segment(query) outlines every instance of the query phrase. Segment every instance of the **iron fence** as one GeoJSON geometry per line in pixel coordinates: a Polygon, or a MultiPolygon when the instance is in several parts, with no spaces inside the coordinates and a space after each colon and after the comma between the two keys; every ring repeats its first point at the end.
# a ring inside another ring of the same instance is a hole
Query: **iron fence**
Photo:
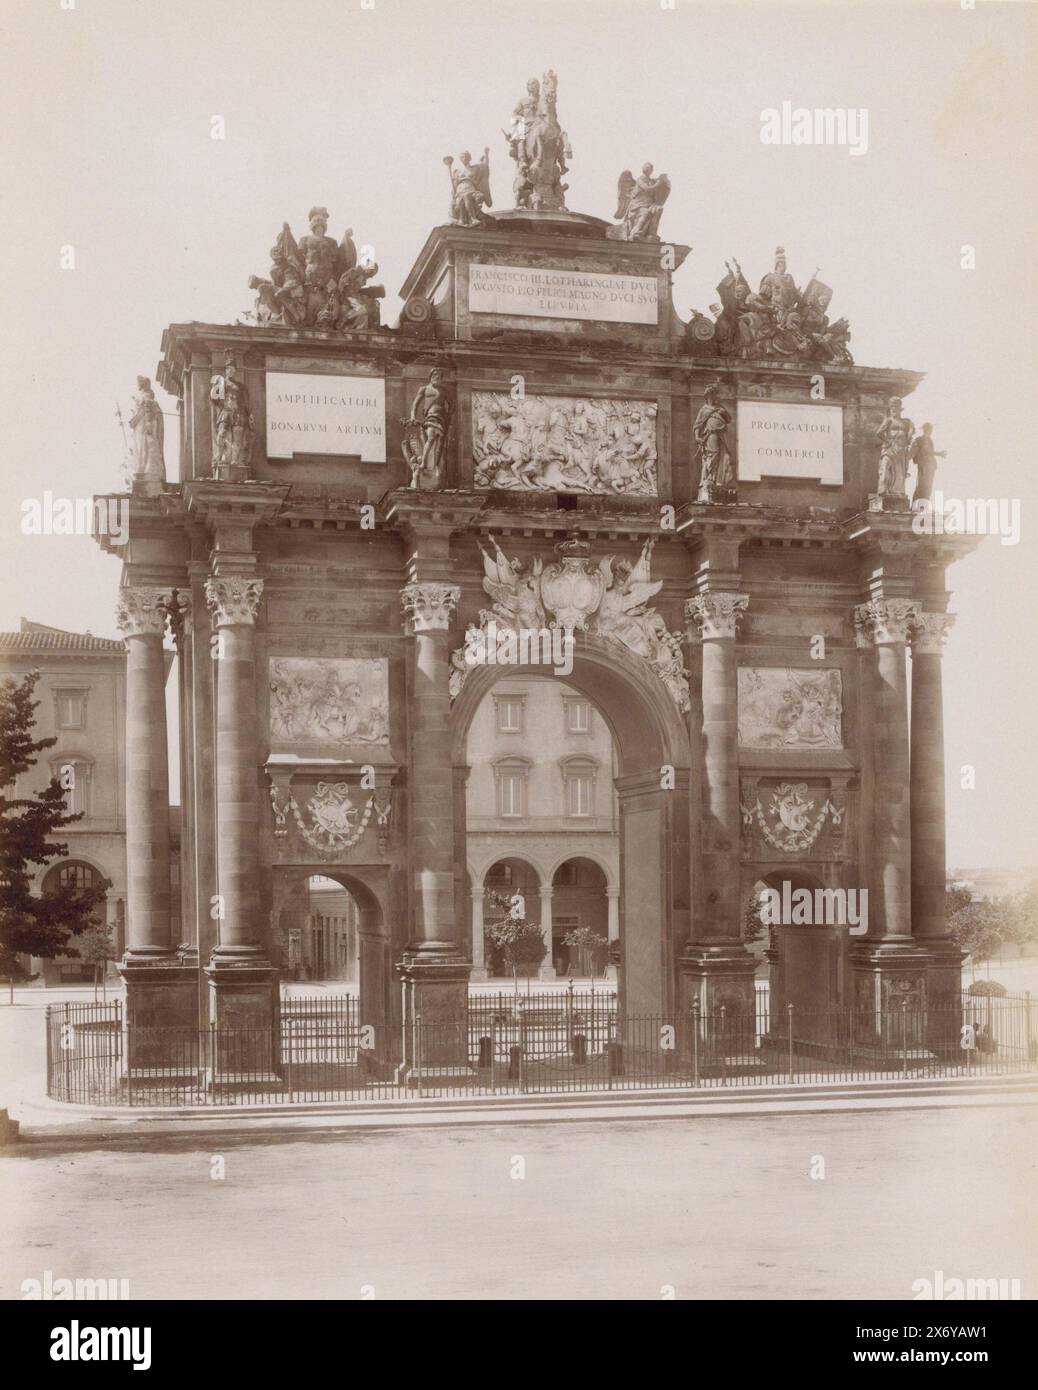
{"type": "Polygon", "coordinates": [[[972,998],[924,1009],[813,1011],[790,1005],[772,1010],[759,996],[755,1009],[721,1008],[706,1014],[695,1008],[678,1018],[622,1015],[604,1002],[524,1000],[508,996],[447,1023],[411,1017],[402,1027],[402,1060],[379,1055],[371,1031],[360,1024],[356,1000],[292,1000],[272,1028],[146,1028],[127,1026],[120,1004],[54,1004],[47,1009],[47,1087],[52,1098],[75,1103],[177,1106],[239,1105],[626,1090],[683,1089],[1017,1074],[1038,1070],[1038,1016],[1030,998],[972,998]]]}

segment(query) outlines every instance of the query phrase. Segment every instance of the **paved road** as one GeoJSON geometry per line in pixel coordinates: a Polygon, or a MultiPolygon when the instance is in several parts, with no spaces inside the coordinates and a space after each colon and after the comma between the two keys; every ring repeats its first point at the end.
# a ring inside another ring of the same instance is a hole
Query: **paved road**
{"type": "Polygon", "coordinates": [[[910,1298],[913,1280],[934,1276],[1020,1278],[1025,1299],[1038,1291],[1038,1248],[1034,1202],[1038,1109],[1009,1107],[772,1118],[585,1122],[299,1137],[140,1140],[132,1148],[35,1149],[0,1158],[0,1204],[8,1212],[0,1245],[0,1298],[17,1298],[25,1278],[126,1278],[138,1298],[361,1298],[367,1289],[380,1299],[658,1299],[670,1285],[678,1298],[910,1298]],[[825,1160],[825,1178],[809,1176],[816,1155],[825,1160]]]}

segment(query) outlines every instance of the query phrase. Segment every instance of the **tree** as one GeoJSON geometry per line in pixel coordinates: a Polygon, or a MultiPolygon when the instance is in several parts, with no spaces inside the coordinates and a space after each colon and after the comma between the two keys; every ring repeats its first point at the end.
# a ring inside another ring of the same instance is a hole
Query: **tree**
{"type": "Polygon", "coordinates": [[[78,937],[76,947],[80,959],[94,965],[94,978],[95,1000],[98,983],[101,983],[103,992],[108,961],[116,959],[117,954],[114,941],[112,928],[109,923],[95,919],[78,937]]]}
{"type": "Polygon", "coordinates": [[[493,946],[501,950],[507,965],[511,968],[516,992],[518,995],[518,967],[522,964],[539,965],[546,953],[545,942],[540,927],[528,921],[514,900],[508,901],[490,889],[486,895],[493,905],[505,911],[506,916],[502,919],[486,924],[485,934],[493,946]]]}
{"type": "Polygon", "coordinates": [[[590,926],[583,926],[567,932],[563,938],[563,944],[577,949],[581,973],[590,976],[594,975],[593,967],[594,951],[608,945],[608,938],[596,932],[590,926]]]}
{"type": "Polygon", "coordinates": [[[55,738],[36,740],[32,738],[38,701],[32,699],[39,676],[38,670],[19,680],[9,676],[0,683],[0,977],[13,981],[25,973],[16,958],[21,953],[50,959],[63,953],[71,939],[86,931],[109,885],[106,879],[86,889],[65,883],[34,897],[30,889],[34,868],[68,856],[68,846],[50,838],[55,832],[81,819],[81,813],[68,813],[64,790],[57,775],[33,798],[12,798],[2,794],[10,790],[17,777],[35,767],[40,752],[58,742],[55,738]]]}
{"type": "Polygon", "coordinates": [[[763,919],[763,908],[765,899],[760,891],[756,889],[748,896],[744,909],[742,927],[742,941],[747,944],[763,939],[768,939],[770,945],[770,929],[763,919]]]}
{"type": "Polygon", "coordinates": [[[1012,905],[1006,900],[980,899],[974,900],[968,888],[956,885],[946,889],[946,918],[951,936],[961,948],[969,954],[974,973],[978,962],[988,963],[1004,942],[1011,938],[1014,914],[1012,905]]]}

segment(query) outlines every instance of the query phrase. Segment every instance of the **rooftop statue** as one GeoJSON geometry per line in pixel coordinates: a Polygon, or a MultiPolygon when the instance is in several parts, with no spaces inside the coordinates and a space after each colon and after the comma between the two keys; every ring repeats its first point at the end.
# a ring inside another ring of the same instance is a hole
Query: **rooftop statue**
{"type": "MultiPolygon", "coordinates": [[[[720,300],[711,347],[720,355],[755,360],[764,358],[850,365],[854,361],[847,345],[851,336],[847,320],[843,318],[831,323],[826,313],[833,291],[814,275],[802,291],[787,270],[784,248],[776,250],[774,269],[762,278],[758,291],[754,293],[737,259],[725,263],[727,274],[717,287],[720,300]]],[[[709,341],[698,322],[705,317],[694,311],[689,333],[693,340],[709,341]]]]}
{"type": "Polygon", "coordinates": [[[132,411],[129,424],[132,432],[132,453],[133,461],[132,482],[135,489],[149,494],[162,492],[166,481],[164,454],[164,422],[161,408],[155,397],[149,377],[137,376],[137,393],[132,399],[132,411]]]}
{"type": "Polygon", "coordinates": [[[367,282],[378,272],[378,265],[360,261],[350,227],[339,244],[327,234],[329,213],[322,207],[312,207],[308,215],[310,231],[297,243],[286,221],[270,252],[271,266],[269,277],[249,276],[249,287],[257,293],[251,318],[261,326],[312,327],[343,333],[379,327],[379,300],[385,293],[383,286],[367,286],[367,282]]]}
{"type": "Polygon", "coordinates": [[[928,422],[922,425],[922,433],[915,438],[910,448],[910,461],[916,465],[917,472],[912,501],[913,506],[931,501],[938,458],[946,458],[946,452],[936,450],[932,435],[933,429],[932,423],[928,422]]]}
{"type": "Polygon", "coordinates": [[[504,133],[511,158],[516,162],[515,207],[534,210],[564,210],[567,184],[561,182],[561,176],[567,172],[566,159],[573,156],[568,137],[559,125],[556,111],[557,77],[550,69],[539,83],[535,78],[528,81],[526,95],[516,104],[508,128],[504,133]]]}
{"type": "Polygon", "coordinates": [[[877,434],[880,444],[878,496],[906,500],[906,480],[915,432],[913,422],[902,414],[903,404],[899,397],[890,397],[887,412],[877,434]]]}
{"type": "Polygon", "coordinates": [[[645,163],[637,180],[628,169],[621,174],[618,183],[618,201],[615,216],[621,225],[610,229],[607,236],[628,241],[647,240],[658,240],[658,229],[664,205],[671,192],[671,184],[666,173],[653,178],[653,164],[645,163]]]}
{"type": "Polygon", "coordinates": [[[486,220],[482,212],[483,206],[493,206],[489,181],[489,148],[485,148],[483,158],[473,166],[471,153],[463,151],[459,157],[461,169],[455,169],[452,156],[445,156],[443,161],[449,172],[452,188],[450,211],[450,220],[457,225],[473,227],[482,225],[486,220]]]}

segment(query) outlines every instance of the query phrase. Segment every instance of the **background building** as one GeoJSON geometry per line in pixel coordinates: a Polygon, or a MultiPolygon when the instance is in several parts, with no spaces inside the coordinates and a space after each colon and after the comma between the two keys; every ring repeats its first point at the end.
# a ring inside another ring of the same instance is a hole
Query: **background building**
{"type": "MultiPolygon", "coordinates": [[[[36,688],[36,738],[57,737],[56,744],[42,752],[36,766],[15,780],[13,796],[29,799],[42,790],[51,776],[70,768],[69,809],[83,813],[83,818],[60,833],[69,848],[68,857],[39,868],[32,888],[35,893],[71,877],[84,887],[99,879],[110,880],[104,911],[112,930],[114,947],[120,956],[125,946],[126,864],[125,835],[125,643],[47,626],[22,619],[19,632],[0,632],[0,675],[21,679],[35,669],[41,673],[36,688]]],[[[46,985],[93,980],[93,967],[71,956],[32,962],[30,967],[46,985]]]]}
{"type": "Polygon", "coordinates": [[[559,678],[525,675],[500,682],[478,707],[468,737],[467,823],[474,969],[477,978],[503,972],[500,960],[483,952],[483,924],[496,909],[485,900],[487,889],[507,897],[518,891],[526,898],[527,918],[550,930],[553,950],[539,972],[544,977],[606,971],[607,947],[598,949],[591,960],[582,960],[562,939],[575,928],[588,927],[604,938],[615,939],[618,932],[619,870],[618,810],[614,782],[617,770],[612,734],[594,704],[559,678]]]}

